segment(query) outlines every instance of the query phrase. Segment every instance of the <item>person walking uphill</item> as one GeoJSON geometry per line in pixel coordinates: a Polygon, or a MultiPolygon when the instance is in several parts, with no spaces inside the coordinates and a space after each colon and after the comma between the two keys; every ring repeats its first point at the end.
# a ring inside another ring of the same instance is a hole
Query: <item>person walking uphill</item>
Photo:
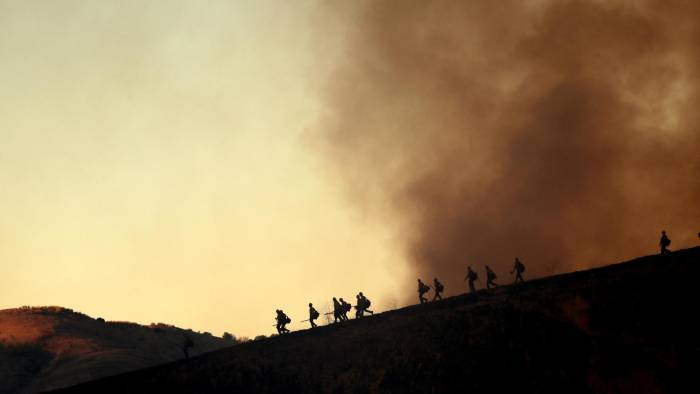
{"type": "Polygon", "coordinates": [[[433,301],[435,301],[438,299],[442,300],[441,292],[442,293],[444,289],[443,283],[439,282],[438,278],[434,278],[434,294],[433,301]]]}
{"type": "Polygon", "coordinates": [[[367,309],[371,306],[371,302],[362,292],[358,292],[360,293],[356,296],[356,303],[355,307],[356,311],[355,317],[358,318],[364,317],[364,314],[367,313],[373,314],[373,311],[367,309]]]}
{"type": "Polygon", "coordinates": [[[430,288],[431,287],[425,284],[419,279],[418,280],[418,286],[419,300],[421,304],[425,303],[429,300],[423,296],[429,291],[430,288]]]}
{"type": "Polygon", "coordinates": [[[511,272],[511,274],[515,273],[516,277],[515,278],[514,283],[523,283],[524,281],[522,274],[525,270],[525,266],[516,256],[513,269],[511,272]]]}
{"type": "Polygon", "coordinates": [[[470,266],[468,266],[468,270],[467,275],[466,275],[464,280],[467,281],[468,279],[469,288],[471,293],[473,293],[477,290],[475,290],[474,282],[479,279],[477,273],[472,270],[470,266]]]}
{"type": "Polygon", "coordinates": [[[334,298],[333,296],[333,309],[334,323],[338,323],[338,322],[343,320],[342,317],[342,306],[335,296],[334,298]]]}
{"type": "Polygon", "coordinates": [[[312,303],[309,303],[309,321],[311,325],[311,329],[317,327],[317,325],[315,321],[320,315],[320,313],[314,308],[312,303]]]}
{"type": "Polygon", "coordinates": [[[659,243],[660,249],[660,253],[662,254],[666,254],[671,252],[668,248],[669,245],[670,247],[671,241],[667,236],[665,231],[662,231],[661,237],[659,243]]]}
{"type": "Polygon", "coordinates": [[[493,270],[487,265],[485,266],[487,277],[487,281],[486,285],[488,290],[492,287],[496,287],[499,285],[494,282],[497,277],[497,276],[493,270]]]}
{"type": "Polygon", "coordinates": [[[277,322],[276,327],[279,334],[289,333],[290,331],[286,328],[286,324],[291,323],[291,319],[281,310],[279,309],[275,311],[277,312],[276,320],[277,322]]]}

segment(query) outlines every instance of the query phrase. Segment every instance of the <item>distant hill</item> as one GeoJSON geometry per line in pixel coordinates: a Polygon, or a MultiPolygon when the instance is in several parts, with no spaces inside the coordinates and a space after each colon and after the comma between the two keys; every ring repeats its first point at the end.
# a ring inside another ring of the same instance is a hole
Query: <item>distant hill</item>
{"type": "Polygon", "coordinates": [[[697,283],[700,279],[700,247],[661,256],[648,256],[625,263],[537,280],[518,285],[454,297],[425,305],[417,305],[357,320],[245,343],[190,359],[102,379],[57,391],[62,394],[103,393],[456,393],[698,393],[700,389],[696,374],[700,358],[700,331],[697,283]]]}
{"type": "Polygon", "coordinates": [[[33,393],[55,388],[72,385],[89,380],[177,360],[184,358],[183,347],[185,333],[195,344],[190,351],[191,356],[233,345],[231,341],[162,324],[147,326],[124,322],[106,322],[60,307],[24,307],[17,309],[0,310],[0,394],[19,393],[33,393]]]}

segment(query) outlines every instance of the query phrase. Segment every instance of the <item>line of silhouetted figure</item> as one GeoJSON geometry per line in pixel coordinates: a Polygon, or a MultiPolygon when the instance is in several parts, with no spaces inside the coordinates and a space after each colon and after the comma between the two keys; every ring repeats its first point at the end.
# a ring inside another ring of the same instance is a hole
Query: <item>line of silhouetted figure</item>
{"type": "MultiPolygon", "coordinates": [[[[516,257],[511,274],[515,275],[513,284],[522,283],[524,282],[523,273],[525,270],[525,265],[516,257]]],[[[479,280],[478,274],[469,265],[467,268],[467,273],[464,280],[468,282],[469,289],[471,293],[476,292],[475,282],[479,280]]],[[[426,284],[420,279],[418,279],[418,290],[419,302],[422,304],[428,302],[428,299],[424,296],[431,290],[431,286],[426,284]]],[[[489,289],[499,286],[495,281],[498,277],[493,270],[487,265],[485,267],[487,281],[486,282],[486,288],[489,289]]],[[[442,293],[444,290],[444,285],[436,278],[434,278],[432,288],[434,291],[434,295],[432,301],[442,300],[442,293]]]]}
{"type": "MultiPolygon", "coordinates": [[[[337,323],[349,320],[348,313],[355,307],[355,319],[363,318],[367,314],[375,314],[370,308],[371,302],[361,291],[356,296],[356,305],[353,306],[342,298],[333,297],[333,312],[326,313],[325,315],[333,315],[334,319],[334,323],[337,323]]],[[[291,332],[285,326],[291,322],[291,318],[278,308],[276,319],[276,328],[279,334],[283,334],[291,332]]],[[[309,303],[309,318],[301,321],[310,323],[311,328],[317,327],[316,320],[320,317],[320,313],[316,310],[312,303],[309,303]]]]}
{"type": "MultiPolygon", "coordinates": [[[[347,302],[342,298],[337,298],[333,297],[333,312],[329,312],[324,315],[333,315],[334,323],[340,323],[349,319],[347,315],[354,307],[356,311],[355,316],[356,319],[364,317],[366,313],[373,314],[374,312],[370,310],[371,302],[361,291],[356,297],[356,305],[354,306],[347,302]]],[[[516,257],[513,264],[513,268],[509,273],[514,276],[513,284],[524,283],[523,273],[525,272],[525,265],[516,257]]],[[[289,333],[290,331],[285,327],[292,321],[282,310],[278,309],[276,319],[277,322],[276,327],[279,334],[289,333]]],[[[466,275],[463,281],[467,281],[470,293],[476,292],[475,282],[479,280],[478,274],[468,265],[466,275]]],[[[486,279],[486,290],[500,286],[495,281],[497,277],[496,273],[487,265],[485,265],[486,279]]],[[[428,299],[424,296],[431,290],[431,286],[426,284],[418,279],[418,290],[419,302],[422,304],[428,302],[428,299]]],[[[659,243],[660,253],[663,255],[670,253],[669,247],[671,242],[666,233],[666,231],[662,231],[659,243]]],[[[442,300],[442,294],[444,290],[444,285],[436,278],[434,278],[432,287],[434,294],[432,301],[442,300]]],[[[309,322],[312,328],[318,327],[314,320],[319,318],[320,314],[314,307],[312,303],[309,303],[309,318],[301,322],[309,322]]]]}

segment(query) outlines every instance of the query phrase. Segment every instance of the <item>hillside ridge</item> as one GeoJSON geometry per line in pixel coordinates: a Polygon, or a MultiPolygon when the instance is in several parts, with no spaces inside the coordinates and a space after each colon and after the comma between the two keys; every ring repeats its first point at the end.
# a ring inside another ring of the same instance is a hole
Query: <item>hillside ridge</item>
{"type": "Polygon", "coordinates": [[[691,370],[700,348],[696,334],[700,328],[689,312],[696,309],[693,279],[700,275],[700,248],[691,248],[664,255],[650,255],[611,265],[533,280],[523,284],[459,295],[422,305],[415,305],[348,322],[299,331],[208,353],[194,358],[89,382],[56,392],[63,393],[102,392],[106,393],[149,392],[156,390],[179,393],[268,392],[453,392],[457,386],[474,393],[521,389],[527,392],[683,392],[681,388],[696,387],[691,370]]]}
{"type": "Polygon", "coordinates": [[[33,393],[49,389],[73,385],[82,382],[185,358],[183,346],[186,336],[193,340],[194,346],[187,351],[194,355],[232,345],[234,343],[213,336],[208,333],[199,333],[162,323],[145,326],[136,323],[96,319],[68,308],[52,306],[48,307],[25,307],[0,310],[0,394],[21,393],[33,393]]]}

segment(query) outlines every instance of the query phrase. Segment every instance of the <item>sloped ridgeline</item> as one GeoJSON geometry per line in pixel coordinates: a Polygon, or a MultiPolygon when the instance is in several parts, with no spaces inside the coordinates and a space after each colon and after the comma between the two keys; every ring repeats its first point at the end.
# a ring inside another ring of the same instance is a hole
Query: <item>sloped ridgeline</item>
{"type": "Polygon", "coordinates": [[[196,354],[231,346],[233,342],[163,324],[146,326],[125,322],[106,322],[62,307],[24,307],[17,309],[0,310],[0,394],[31,393],[68,386],[106,376],[144,368],[184,358],[183,347],[184,335],[190,337],[194,344],[189,353],[196,354]]]}
{"type": "Polygon", "coordinates": [[[537,280],[525,284],[459,296],[426,305],[418,305],[360,320],[247,343],[187,360],[100,380],[56,392],[61,393],[282,393],[318,392],[331,393],[360,392],[412,393],[452,392],[491,393],[504,391],[574,393],[605,392],[637,393],[656,392],[699,392],[700,385],[691,378],[700,348],[699,327],[695,317],[697,295],[693,284],[700,273],[700,247],[677,252],[667,256],[651,256],[612,266],[537,280]]]}

